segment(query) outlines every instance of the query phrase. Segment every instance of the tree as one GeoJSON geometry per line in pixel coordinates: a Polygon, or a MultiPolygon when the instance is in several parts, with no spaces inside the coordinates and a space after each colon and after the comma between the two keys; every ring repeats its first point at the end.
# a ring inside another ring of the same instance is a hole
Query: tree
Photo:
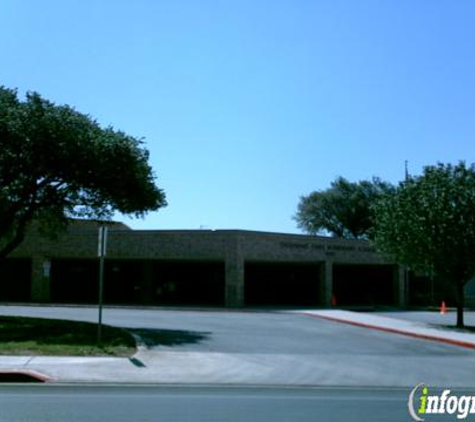
{"type": "Polygon", "coordinates": [[[449,283],[455,287],[457,295],[457,327],[463,327],[464,285],[475,275],[475,169],[474,164],[468,167],[461,161],[458,165],[444,164],[425,167],[422,176],[410,177],[399,185],[396,190],[376,203],[374,208],[376,217],[375,232],[375,242],[378,248],[401,264],[405,264],[414,270],[421,270],[449,283]]]}
{"type": "Polygon", "coordinates": [[[374,178],[370,181],[350,182],[342,177],[338,177],[331,185],[329,189],[313,192],[307,196],[301,197],[298,206],[298,211],[294,218],[297,222],[299,228],[310,234],[329,233],[336,237],[360,239],[368,238],[373,224],[371,205],[379,198],[393,188],[389,183],[374,178]]]}
{"type": "Polygon", "coordinates": [[[35,221],[43,232],[54,234],[72,218],[110,219],[116,210],[127,215],[142,216],[148,211],[155,210],[166,205],[165,193],[155,185],[153,172],[148,163],[149,154],[142,146],[142,141],[110,127],[101,128],[97,122],[87,115],[82,114],[67,106],[58,106],[35,93],[28,93],[24,102],[19,99],[16,91],[0,86],[0,258],[8,255],[21,243],[30,224],[35,221]]]}

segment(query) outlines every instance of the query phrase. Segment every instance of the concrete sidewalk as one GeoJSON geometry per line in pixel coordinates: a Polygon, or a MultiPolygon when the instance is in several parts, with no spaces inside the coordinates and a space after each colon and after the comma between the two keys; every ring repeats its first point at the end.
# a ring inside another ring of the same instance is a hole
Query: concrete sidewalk
{"type": "Polygon", "coordinates": [[[429,323],[420,321],[408,320],[402,318],[398,318],[398,315],[403,313],[393,313],[391,317],[378,315],[374,313],[360,312],[356,312],[331,309],[333,310],[320,310],[296,311],[298,313],[333,321],[377,330],[417,338],[441,342],[447,344],[473,349],[475,349],[475,333],[464,332],[441,324],[440,320],[436,323],[429,323]]]}

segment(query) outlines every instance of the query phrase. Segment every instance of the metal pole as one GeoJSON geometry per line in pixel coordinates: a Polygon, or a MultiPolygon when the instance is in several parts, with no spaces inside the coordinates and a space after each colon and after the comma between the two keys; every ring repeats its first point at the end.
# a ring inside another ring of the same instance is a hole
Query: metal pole
{"type": "Polygon", "coordinates": [[[104,275],[104,267],[106,251],[107,233],[107,227],[102,225],[99,229],[98,256],[99,254],[99,292],[98,305],[99,309],[98,324],[97,341],[99,345],[102,343],[102,325],[103,297],[104,275]]]}
{"type": "Polygon", "coordinates": [[[104,256],[100,256],[99,269],[99,306],[98,329],[98,339],[97,337],[98,344],[101,344],[102,340],[102,318],[103,298],[103,294],[104,272],[104,256]]]}

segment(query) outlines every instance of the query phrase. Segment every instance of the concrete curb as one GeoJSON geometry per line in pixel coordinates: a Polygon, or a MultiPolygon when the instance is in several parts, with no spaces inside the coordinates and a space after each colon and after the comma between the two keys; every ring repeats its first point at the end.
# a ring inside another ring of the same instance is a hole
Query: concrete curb
{"type": "Polygon", "coordinates": [[[145,341],[132,329],[128,329],[127,331],[131,334],[134,339],[136,343],[137,348],[137,352],[131,357],[135,357],[140,353],[142,353],[147,351],[147,347],[145,341]]]}
{"type": "Polygon", "coordinates": [[[351,325],[380,331],[390,333],[402,335],[415,338],[439,342],[455,346],[457,346],[475,350],[475,343],[452,339],[444,337],[440,337],[431,335],[407,331],[395,328],[385,327],[367,323],[323,315],[315,314],[304,312],[303,314],[310,317],[319,318],[335,322],[343,323],[351,325]]]}
{"type": "Polygon", "coordinates": [[[142,355],[143,356],[146,354],[148,349],[144,340],[135,332],[132,331],[134,330],[129,330],[129,332],[134,338],[136,342],[137,349],[136,353],[132,356],[128,358],[131,363],[140,368],[145,368],[146,366],[142,359],[142,355]]]}

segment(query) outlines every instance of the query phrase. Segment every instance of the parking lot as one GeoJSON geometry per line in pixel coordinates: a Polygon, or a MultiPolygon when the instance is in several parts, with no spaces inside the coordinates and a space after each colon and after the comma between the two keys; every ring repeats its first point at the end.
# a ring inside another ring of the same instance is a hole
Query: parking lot
{"type": "MultiPolygon", "coordinates": [[[[119,381],[165,383],[225,383],[229,384],[410,387],[422,382],[429,384],[456,387],[474,387],[475,383],[470,369],[475,365],[475,352],[465,348],[368,329],[284,311],[164,310],[151,309],[107,308],[104,312],[104,323],[132,329],[143,338],[143,346],[136,357],[145,365],[139,368],[120,358],[77,359],[72,363],[66,359],[36,358],[29,364],[60,381],[119,381]]],[[[97,321],[97,309],[86,307],[18,307],[0,306],[0,314],[36,316],[97,321]]],[[[0,366],[7,361],[0,357],[0,366]]]]}

